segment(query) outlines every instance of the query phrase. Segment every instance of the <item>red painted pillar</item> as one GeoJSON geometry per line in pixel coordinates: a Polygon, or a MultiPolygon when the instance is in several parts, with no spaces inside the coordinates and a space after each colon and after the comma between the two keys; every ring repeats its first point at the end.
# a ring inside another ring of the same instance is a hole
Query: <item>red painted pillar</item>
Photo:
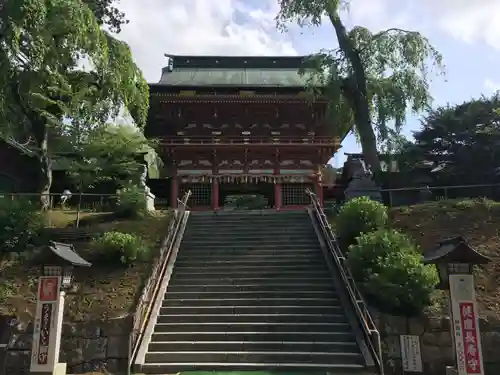
{"type": "Polygon", "coordinates": [[[178,207],[178,198],[179,190],[177,173],[173,173],[172,177],[171,178],[171,208],[175,209],[176,208],[178,207]]]}
{"type": "Polygon", "coordinates": [[[217,179],[215,177],[212,181],[212,207],[214,210],[218,210],[219,208],[219,184],[217,179]]]}
{"type": "Polygon", "coordinates": [[[282,205],[282,189],[281,184],[280,182],[276,182],[274,188],[275,188],[274,192],[275,206],[276,210],[280,210],[282,205]]]}

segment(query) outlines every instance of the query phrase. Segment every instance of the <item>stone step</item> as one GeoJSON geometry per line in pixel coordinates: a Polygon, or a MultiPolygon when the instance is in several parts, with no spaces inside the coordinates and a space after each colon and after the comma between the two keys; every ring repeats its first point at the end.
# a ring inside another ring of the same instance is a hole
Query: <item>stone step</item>
{"type": "Polygon", "coordinates": [[[208,221],[212,222],[223,221],[251,221],[255,222],[264,221],[273,221],[277,222],[292,221],[305,221],[309,219],[309,215],[306,212],[298,214],[278,215],[258,215],[238,214],[234,214],[224,215],[216,214],[210,217],[203,217],[195,214],[189,217],[192,222],[204,222],[208,221]]]}
{"type": "MultiPolygon", "coordinates": [[[[244,273],[252,273],[256,276],[261,276],[272,273],[277,274],[281,274],[281,272],[295,271],[298,272],[308,272],[311,274],[324,271],[326,265],[295,264],[293,265],[274,265],[262,264],[264,265],[254,266],[236,265],[228,267],[222,266],[213,266],[205,270],[208,272],[223,275],[228,272],[237,273],[239,272],[244,273]]],[[[174,273],[186,273],[203,272],[205,267],[177,265],[174,269],[174,273]]]]}
{"type": "MultiPolygon", "coordinates": [[[[243,235],[247,235],[249,232],[249,226],[234,227],[230,227],[218,228],[216,232],[214,232],[213,228],[206,229],[200,228],[196,229],[192,229],[193,227],[187,227],[184,233],[184,237],[193,235],[202,237],[215,235],[220,236],[243,235]]],[[[290,235],[295,234],[305,236],[316,236],[316,235],[312,226],[305,226],[301,225],[292,227],[287,226],[280,228],[280,232],[276,231],[275,227],[267,227],[263,228],[258,232],[259,236],[284,235],[290,235]]]]}
{"type": "Polygon", "coordinates": [[[272,218],[255,220],[245,218],[237,219],[239,218],[231,219],[233,218],[209,220],[195,220],[189,217],[187,225],[191,228],[196,228],[219,227],[223,228],[240,227],[262,227],[271,228],[292,226],[295,227],[310,228],[312,225],[309,218],[299,219],[276,220],[272,218]]]}
{"type": "Polygon", "coordinates": [[[217,332],[203,331],[177,332],[153,332],[151,342],[169,342],[188,341],[205,342],[210,341],[225,342],[229,341],[248,342],[274,342],[278,341],[282,342],[293,341],[323,342],[328,341],[355,343],[355,338],[351,331],[328,332],[322,331],[313,331],[307,332],[301,331],[297,332],[292,328],[291,330],[282,332],[267,332],[262,330],[246,331],[221,331],[217,332]]]}
{"type": "Polygon", "coordinates": [[[200,323],[204,324],[215,323],[225,323],[229,324],[238,323],[300,323],[348,323],[344,314],[294,314],[286,313],[272,314],[268,313],[258,314],[198,314],[162,314],[157,317],[157,324],[162,323],[200,323]]]}
{"type": "Polygon", "coordinates": [[[200,297],[196,298],[173,298],[170,296],[162,301],[162,307],[178,307],[182,306],[187,307],[200,307],[235,306],[245,306],[249,305],[256,306],[283,306],[287,305],[300,306],[313,306],[336,305],[340,305],[340,302],[337,296],[332,294],[328,297],[313,297],[309,295],[306,297],[300,298],[296,296],[289,296],[284,298],[270,297],[244,298],[238,297],[234,298],[230,298],[226,296],[213,298],[200,297]]]}
{"type": "Polygon", "coordinates": [[[319,331],[330,332],[350,332],[349,324],[344,322],[320,322],[316,323],[306,322],[292,322],[288,323],[274,322],[210,322],[198,323],[194,322],[170,323],[162,323],[158,322],[155,326],[155,332],[271,332],[315,332],[319,331]]]}
{"type": "Polygon", "coordinates": [[[355,352],[359,349],[354,341],[274,341],[172,341],[168,342],[156,341],[150,343],[148,352],[188,351],[276,351],[287,352],[308,351],[312,352],[316,351],[321,352],[355,352]]]}
{"type": "Polygon", "coordinates": [[[182,242],[181,248],[194,247],[223,246],[227,247],[236,246],[242,246],[246,247],[265,244],[268,247],[279,245],[295,246],[297,244],[304,245],[317,246],[318,243],[316,238],[306,237],[301,237],[293,240],[285,240],[278,237],[266,239],[262,239],[258,234],[246,238],[230,239],[225,237],[201,238],[203,237],[184,238],[182,242]]]}
{"type": "Polygon", "coordinates": [[[247,293],[264,293],[291,292],[332,293],[333,288],[331,283],[321,284],[277,284],[279,283],[264,285],[259,284],[235,285],[184,285],[176,283],[168,286],[167,291],[167,296],[171,293],[238,293],[242,292],[247,293]]]}
{"type": "Polygon", "coordinates": [[[247,305],[249,306],[180,306],[160,307],[160,315],[173,314],[261,314],[265,313],[274,314],[284,313],[293,314],[343,314],[344,311],[340,305],[335,305],[330,305],[319,306],[297,305],[285,305],[275,306],[271,305],[255,306],[247,305]]]}
{"type": "Polygon", "coordinates": [[[209,269],[206,270],[194,269],[189,268],[187,272],[180,272],[174,268],[173,274],[170,280],[184,279],[186,278],[195,279],[214,278],[218,279],[231,278],[277,278],[282,277],[299,279],[313,276],[327,278],[331,276],[326,267],[316,268],[311,273],[309,269],[305,270],[285,270],[280,272],[275,270],[275,268],[269,269],[257,269],[253,268],[250,270],[245,271],[239,270],[228,270],[224,272],[217,270],[213,271],[209,269]]]}
{"type": "Polygon", "coordinates": [[[258,231],[247,231],[243,233],[239,232],[223,234],[213,231],[209,234],[203,234],[191,232],[192,233],[184,233],[183,242],[190,242],[202,241],[211,242],[220,241],[222,240],[226,242],[233,241],[237,242],[250,241],[254,241],[257,237],[261,242],[293,241],[298,241],[306,239],[310,241],[319,241],[314,233],[299,233],[295,232],[269,233],[263,234],[258,231]]]}
{"type": "Polygon", "coordinates": [[[231,251],[251,251],[262,250],[275,251],[286,250],[291,251],[314,250],[318,251],[318,244],[311,241],[307,242],[301,243],[290,243],[284,242],[269,244],[271,243],[265,242],[261,243],[257,242],[249,244],[247,243],[225,243],[213,244],[215,243],[195,244],[181,243],[180,250],[181,252],[192,251],[212,251],[217,250],[224,251],[228,251],[230,256],[231,251]]]}
{"type": "Polygon", "coordinates": [[[366,372],[364,365],[349,365],[325,363],[243,363],[221,362],[218,363],[210,362],[204,363],[170,363],[166,364],[160,363],[147,363],[142,366],[141,373],[161,375],[185,372],[194,372],[198,371],[205,372],[212,372],[216,371],[234,373],[234,371],[254,371],[267,371],[284,375],[298,375],[305,372],[315,375],[319,375],[325,373],[339,375],[371,375],[375,372],[366,372]]]}
{"type": "Polygon", "coordinates": [[[170,291],[166,293],[165,298],[170,299],[195,299],[193,298],[208,299],[225,298],[229,299],[246,298],[252,299],[261,298],[304,298],[308,297],[321,298],[337,297],[336,291],[326,290],[266,290],[262,288],[258,290],[246,291],[212,291],[174,292],[170,291]]]}
{"type": "Polygon", "coordinates": [[[206,268],[219,267],[248,267],[252,266],[257,267],[264,266],[288,266],[303,265],[305,261],[309,266],[320,266],[326,263],[325,261],[319,257],[315,256],[316,257],[285,257],[279,258],[255,259],[257,258],[249,259],[242,259],[220,260],[214,259],[210,260],[200,259],[196,257],[185,258],[178,261],[176,259],[176,266],[181,267],[202,267],[206,268]]]}
{"type": "Polygon", "coordinates": [[[195,286],[204,285],[215,285],[219,286],[238,285],[253,285],[258,284],[263,286],[279,284],[294,285],[315,285],[332,283],[331,277],[316,277],[313,275],[306,278],[299,278],[301,279],[287,277],[265,278],[258,278],[254,277],[244,278],[239,277],[203,278],[195,279],[188,276],[184,277],[171,278],[169,285],[180,285],[187,286],[191,285],[195,286]]]}
{"type": "Polygon", "coordinates": [[[284,363],[302,363],[349,364],[363,364],[361,353],[353,352],[282,352],[278,351],[274,352],[268,351],[230,351],[226,352],[208,351],[172,351],[168,352],[159,352],[147,353],[145,363],[202,363],[206,362],[210,363],[219,362],[244,363],[267,363],[271,364],[284,363]]]}
{"type": "Polygon", "coordinates": [[[283,257],[321,257],[324,259],[323,254],[317,249],[307,248],[309,249],[297,249],[299,250],[289,249],[275,250],[257,249],[250,251],[243,251],[235,249],[225,250],[211,250],[209,251],[201,249],[184,249],[178,253],[177,260],[194,258],[199,259],[208,259],[206,260],[215,259],[252,258],[263,259],[283,257]]]}

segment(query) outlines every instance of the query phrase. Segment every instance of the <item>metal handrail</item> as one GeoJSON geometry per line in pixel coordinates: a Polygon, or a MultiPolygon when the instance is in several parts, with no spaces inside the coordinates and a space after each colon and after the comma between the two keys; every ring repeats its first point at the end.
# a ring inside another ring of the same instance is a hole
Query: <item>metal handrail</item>
{"type": "Polygon", "coordinates": [[[161,245],[159,258],[155,263],[150,277],[144,287],[136,309],[133,322],[133,328],[130,335],[129,346],[129,370],[136,355],[145,329],[151,314],[152,306],[157,296],[163,276],[165,272],[173,247],[177,241],[184,217],[188,207],[187,202],[191,195],[191,190],[186,192],[181,200],[178,199],[179,204],[178,209],[175,210],[173,219],[170,222],[167,234],[161,245]]]}
{"type": "Polygon", "coordinates": [[[346,263],[346,259],[338,244],[336,237],[328,221],[325,213],[316,194],[309,189],[306,189],[306,193],[310,197],[313,209],[319,224],[323,233],[324,238],[332,255],[338,271],[355,313],[361,325],[362,330],[366,340],[367,345],[380,372],[383,375],[382,351],[381,347],[380,334],[373,320],[362,295],[357,287],[349,269],[346,263]]]}

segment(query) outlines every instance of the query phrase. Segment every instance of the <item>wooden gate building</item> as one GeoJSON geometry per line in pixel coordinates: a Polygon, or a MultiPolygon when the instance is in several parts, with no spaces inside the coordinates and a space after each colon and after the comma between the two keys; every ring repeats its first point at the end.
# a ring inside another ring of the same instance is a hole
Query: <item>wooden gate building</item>
{"type": "Polygon", "coordinates": [[[266,195],[271,206],[277,209],[294,208],[307,205],[309,201],[304,189],[309,188],[322,197],[322,183],[320,166],[325,164],[339,148],[339,138],[332,137],[325,119],[326,101],[318,98],[311,102],[305,91],[306,78],[298,72],[305,57],[245,57],[201,56],[169,56],[168,66],[163,69],[160,81],[150,85],[151,97],[150,111],[145,135],[159,140],[161,156],[164,162],[164,178],[168,179],[169,205],[176,207],[178,197],[189,188],[193,192],[189,203],[192,209],[219,209],[227,195],[251,193],[266,195]]]}

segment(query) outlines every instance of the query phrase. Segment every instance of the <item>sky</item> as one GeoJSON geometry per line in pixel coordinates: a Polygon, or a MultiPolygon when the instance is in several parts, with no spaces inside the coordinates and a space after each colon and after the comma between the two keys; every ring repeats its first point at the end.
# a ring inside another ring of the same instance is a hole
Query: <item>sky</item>
{"type": "MultiPolygon", "coordinates": [[[[324,48],[336,48],[336,39],[333,30],[327,23],[318,28],[301,29],[293,26],[286,34],[276,30],[274,18],[278,11],[277,0],[120,0],[119,7],[130,21],[119,35],[130,47],[137,63],[142,70],[148,82],[157,82],[166,63],[165,53],[173,54],[210,55],[306,55],[317,52],[324,48]]],[[[490,95],[500,88],[500,0],[351,0],[349,8],[342,15],[347,26],[362,25],[374,32],[393,27],[421,32],[443,54],[446,71],[445,77],[432,77],[431,92],[434,99],[433,106],[459,103],[483,95],[490,95]]],[[[339,168],[345,159],[343,152],[359,152],[360,147],[352,135],[344,140],[341,151],[329,162],[339,168]]],[[[419,130],[421,114],[408,116],[403,133],[411,138],[412,131],[419,130]]]]}

